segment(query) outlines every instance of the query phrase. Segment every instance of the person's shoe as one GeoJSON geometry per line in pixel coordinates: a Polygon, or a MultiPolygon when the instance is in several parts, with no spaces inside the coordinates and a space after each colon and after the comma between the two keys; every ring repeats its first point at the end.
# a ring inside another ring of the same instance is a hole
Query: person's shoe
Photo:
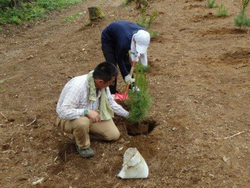
{"type": "Polygon", "coordinates": [[[76,144],[76,148],[78,152],[82,157],[87,158],[94,156],[94,152],[90,147],[85,149],[83,149],[79,148],[76,144]]]}

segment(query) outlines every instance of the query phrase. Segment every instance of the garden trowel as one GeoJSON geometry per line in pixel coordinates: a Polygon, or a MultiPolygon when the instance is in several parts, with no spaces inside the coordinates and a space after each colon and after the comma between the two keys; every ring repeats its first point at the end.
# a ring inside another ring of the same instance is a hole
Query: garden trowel
{"type": "MultiPolygon", "coordinates": [[[[114,101],[115,100],[125,101],[128,97],[128,94],[130,83],[127,83],[125,88],[124,93],[115,93],[114,97],[114,101]]],[[[132,66],[131,67],[130,74],[132,78],[133,73],[136,63],[137,62],[133,61],[131,63],[132,66]]]]}

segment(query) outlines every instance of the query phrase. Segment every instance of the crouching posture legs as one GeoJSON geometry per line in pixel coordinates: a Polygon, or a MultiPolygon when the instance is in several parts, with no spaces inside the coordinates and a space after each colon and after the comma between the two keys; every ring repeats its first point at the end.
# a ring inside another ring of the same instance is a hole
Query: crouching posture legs
{"type": "Polygon", "coordinates": [[[60,129],[66,133],[75,135],[74,136],[76,141],[76,148],[79,153],[82,157],[86,157],[86,158],[94,156],[94,152],[90,147],[90,137],[97,139],[108,141],[115,141],[119,139],[120,135],[120,133],[113,121],[112,119],[94,123],[88,118],[86,117],[82,117],[74,120],[69,120],[57,119],[57,124],[60,129]]]}

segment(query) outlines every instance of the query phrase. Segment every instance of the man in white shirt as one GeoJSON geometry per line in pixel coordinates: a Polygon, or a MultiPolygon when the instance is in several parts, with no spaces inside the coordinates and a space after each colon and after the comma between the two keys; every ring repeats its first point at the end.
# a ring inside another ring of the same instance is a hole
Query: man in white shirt
{"type": "Polygon", "coordinates": [[[90,147],[90,135],[96,138],[109,141],[115,141],[120,137],[120,133],[113,121],[114,113],[127,118],[129,114],[122,106],[117,104],[112,97],[108,86],[112,84],[118,75],[118,71],[115,65],[108,62],[102,62],[92,71],[87,74],[73,78],[66,84],[61,93],[58,101],[56,110],[58,115],[57,122],[57,126],[67,133],[73,134],[76,140],[76,146],[77,150],[82,157],[91,157],[94,155],[94,151],[90,147]]]}

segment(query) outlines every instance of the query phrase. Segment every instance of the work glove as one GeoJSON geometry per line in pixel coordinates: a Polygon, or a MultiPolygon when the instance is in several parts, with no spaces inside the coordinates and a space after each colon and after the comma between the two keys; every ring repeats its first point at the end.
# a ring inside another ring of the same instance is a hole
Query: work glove
{"type": "Polygon", "coordinates": [[[125,82],[128,83],[132,84],[134,81],[135,83],[135,81],[134,77],[133,79],[129,73],[126,77],[125,75],[125,82]]]}
{"type": "Polygon", "coordinates": [[[139,87],[135,86],[133,86],[131,90],[133,91],[131,92],[140,92],[140,91],[139,87]]]}

